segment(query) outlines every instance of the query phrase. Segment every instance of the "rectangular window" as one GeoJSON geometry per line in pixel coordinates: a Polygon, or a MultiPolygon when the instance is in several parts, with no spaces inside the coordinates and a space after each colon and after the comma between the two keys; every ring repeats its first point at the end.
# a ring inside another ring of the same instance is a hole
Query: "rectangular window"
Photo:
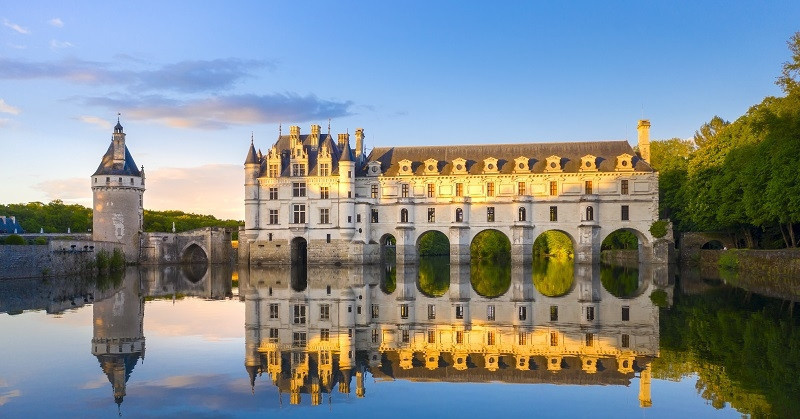
{"type": "Polygon", "coordinates": [[[630,338],[628,334],[622,334],[621,339],[621,346],[624,348],[629,348],[630,344],[630,338]]]}
{"type": "Polygon", "coordinates": [[[269,177],[270,177],[274,178],[279,176],[279,171],[278,167],[280,167],[276,164],[270,164],[269,167],[268,173],[269,177]]]}
{"type": "Polygon", "coordinates": [[[487,345],[495,345],[495,334],[493,331],[489,331],[488,333],[487,331],[487,345]]]}
{"type": "Polygon", "coordinates": [[[305,164],[295,163],[293,164],[292,165],[292,176],[305,176],[306,174],[306,168],[305,164]]]}
{"type": "Polygon", "coordinates": [[[371,198],[378,198],[378,196],[379,186],[376,184],[372,184],[371,187],[371,198]]]}
{"type": "Polygon", "coordinates": [[[463,183],[456,183],[456,190],[455,195],[458,197],[462,197],[464,196],[463,187],[463,183]]]}
{"type": "Polygon", "coordinates": [[[408,197],[409,193],[409,185],[407,184],[402,184],[401,189],[401,197],[408,197]]]}
{"type": "Polygon", "coordinates": [[[456,343],[459,344],[463,344],[464,338],[464,332],[462,331],[456,331],[456,343]]]}
{"type": "Polygon", "coordinates": [[[494,196],[495,194],[495,186],[493,182],[488,182],[486,185],[486,195],[490,197],[494,196]]]}
{"type": "Polygon", "coordinates": [[[330,217],[330,209],[328,208],[320,208],[320,224],[329,224],[330,222],[329,215],[330,217]]]}
{"type": "Polygon", "coordinates": [[[495,207],[487,207],[487,222],[494,222],[495,220],[495,207]]]}
{"type": "Polygon", "coordinates": [[[553,305],[551,306],[550,307],[550,321],[558,321],[558,306],[553,305]]]}
{"type": "Polygon", "coordinates": [[[558,346],[558,332],[556,331],[551,331],[550,334],[550,346],[554,346],[552,347],[558,346]]]}
{"type": "Polygon", "coordinates": [[[428,208],[428,222],[430,223],[434,223],[435,221],[435,208],[428,208]]]}
{"type": "Polygon", "coordinates": [[[455,315],[456,319],[463,319],[464,317],[464,310],[463,305],[459,304],[455,306],[455,315]]]}
{"type": "Polygon", "coordinates": [[[359,223],[361,222],[361,214],[356,214],[356,222],[359,223]]]}
{"type": "Polygon", "coordinates": [[[621,208],[621,220],[626,221],[630,220],[629,219],[629,206],[627,205],[622,205],[621,208]]]}
{"type": "Polygon", "coordinates": [[[294,324],[306,324],[306,305],[293,305],[293,320],[294,324]]]}
{"type": "Polygon", "coordinates": [[[626,195],[630,193],[629,192],[628,180],[621,180],[620,187],[621,185],[621,193],[622,195],[626,195]]]}
{"type": "Polygon", "coordinates": [[[319,176],[329,176],[330,174],[330,164],[328,163],[321,163],[319,167],[319,176]]]}
{"type": "Polygon", "coordinates": [[[519,332],[518,335],[518,345],[522,346],[527,344],[527,334],[524,332],[519,332]]]}
{"type": "Polygon", "coordinates": [[[552,222],[556,222],[558,217],[557,211],[557,207],[555,206],[550,206],[549,214],[550,216],[550,221],[552,222]]]}
{"type": "Polygon", "coordinates": [[[493,305],[488,305],[487,308],[487,320],[492,321],[496,320],[495,319],[495,306],[493,305]]]}
{"type": "Polygon", "coordinates": [[[269,331],[269,340],[272,342],[277,342],[277,341],[279,337],[279,332],[277,328],[270,328],[269,331]]]}
{"type": "Polygon", "coordinates": [[[331,234],[326,234],[326,243],[331,243],[331,234]]]}
{"type": "Polygon", "coordinates": [[[555,196],[558,194],[557,183],[556,181],[550,181],[550,194],[551,196],[555,196]]]}
{"type": "Polygon", "coordinates": [[[294,332],[293,335],[293,346],[298,347],[302,347],[306,346],[306,341],[307,341],[305,332],[294,332]]]}
{"type": "Polygon", "coordinates": [[[431,344],[435,344],[436,342],[435,336],[436,338],[435,330],[428,330],[428,334],[427,332],[428,338],[428,343],[431,344]]]}
{"type": "Polygon", "coordinates": [[[435,186],[433,183],[429,183],[428,185],[427,183],[427,196],[430,198],[435,197],[435,186]]]}
{"type": "Polygon", "coordinates": [[[328,304],[323,304],[321,305],[320,306],[320,320],[329,320],[330,318],[330,305],[328,304]]]}
{"type": "Polygon", "coordinates": [[[585,194],[592,194],[593,192],[593,186],[592,181],[585,181],[585,194]]]}
{"type": "Polygon", "coordinates": [[[279,305],[277,304],[270,304],[269,307],[269,318],[272,319],[278,319],[279,317],[279,305]]]}
{"type": "Polygon", "coordinates": [[[270,187],[269,190],[269,200],[277,200],[278,198],[278,188],[276,187],[270,187]]]}
{"type": "Polygon", "coordinates": [[[269,210],[269,224],[274,225],[278,224],[279,222],[278,214],[278,210],[269,210]]]}
{"type": "Polygon", "coordinates": [[[527,318],[527,307],[523,306],[520,306],[518,312],[518,317],[520,321],[525,321],[527,318]]]}
{"type": "Polygon", "coordinates": [[[306,207],[304,204],[293,204],[293,224],[306,224],[306,211],[305,213],[306,207]]]}
{"type": "Polygon", "coordinates": [[[595,317],[594,307],[586,307],[586,320],[589,321],[593,321],[595,317]]]}
{"type": "Polygon", "coordinates": [[[402,319],[407,319],[409,314],[408,311],[408,304],[401,304],[400,307],[400,315],[402,319]]]}
{"type": "Polygon", "coordinates": [[[371,212],[371,222],[374,223],[378,223],[379,221],[379,214],[377,209],[372,209],[371,212]]]}
{"type": "Polygon", "coordinates": [[[330,330],[328,329],[321,329],[320,332],[320,340],[324,342],[325,342],[329,341],[330,335],[330,330]]]}
{"type": "Polygon", "coordinates": [[[594,342],[594,337],[592,333],[586,333],[585,338],[585,346],[588,347],[592,347],[594,342]]]}
{"type": "Polygon", "coordinates": [[[401,337],[402,343],[409,343],[410,339],[410,335],[409,330],[405,329],[402,331],[401,337]]]}
{"type": "Polygon", "coordinates": [[[518,182],[518,189],[517,194],[521,196],[525,195],[526,193],[526,183],[524,182],[518,182]]]}
{"type": "Polygon", "coordinates": [[[379,305],[375,304],[374,303],[371,307],[371,318],[373,319],[377,319],[379,316],[379,305]]]}
{"type": "Polygon", "coordinates": [[[330,187],[326,186],[322,186],[321,188],[320,186],[320,199],[329,199],[330,195],[330,187]]]}
{"type": "Polygon", "coordinates": [[[629,321],[630,319],[630,307],[628,306],[623,306],[622,309],[622,321],[629,321]]]}
{"type": "Polygon", "coordinates": [[[304,182],[294,182],[293,185],[293,191],[292,196],[295,197],[305,197],[306,195],[306,183],[304,182]]]}
{"type": "Polygon", "coordinates": [[[428,319],[430,320],[434,320],[436,316],[435,309],[435,305],[433,304],[429,304],[428,307],[428,319]]]}
{"type": "Polygon", "coordinates": [[[376,327],[375,329],[372,329],[371,338],[371,340],[373,344],[377,344],[379,340],[379,331],[376,327]]]}

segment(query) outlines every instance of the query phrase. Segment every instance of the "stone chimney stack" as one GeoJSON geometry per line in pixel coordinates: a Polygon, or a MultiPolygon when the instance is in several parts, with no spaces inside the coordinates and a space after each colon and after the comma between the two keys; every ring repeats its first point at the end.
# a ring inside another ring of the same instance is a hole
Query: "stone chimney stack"
{"type": "Polygon", "coordinates": [[[115,165],[120,164],[124,164],[125,160],[125,135],[122,127],[118,120],[116,127],[115,125],[114,132],[112,137],[113,149],[113,162],[115,165]]]}
{"type": "Polygon", "coordinates": [[[347,147],[349,147],[349,134],[347,133],[343,133],[345,134],[340,133],[339,135],[338,133],[338,145],[340,150],[344,150],[347,147]]]}
{"type": "Polygon", "coordinates": [[[320,140],[321,125],[312,124],[311,127],[311,135],[314,140],[312,144],[315,146],[319,146],[320,140]]]}
{"type": "Polygon", "coordinates": [[[290,143],[292,148],[294,148],[296,144],[300,141],[300,127],[298,126],[292,125],[294,126],[290,126],[290,143]]]}
{"type": "Polygon", "coordinates": [[[356,142],[355,155],[356,161],[361,161],[364,151],[364,137],[365,137],[363,128],[357,128],[355,133],[356,137],[356,142]]]}
{"type": "Polygon", "coordinates": [[[638,142],[639,152],[642,159],[649,164],[650,162],[650,124],[649,120],[639,120],[637,128],[638,134],[638,142]]]}

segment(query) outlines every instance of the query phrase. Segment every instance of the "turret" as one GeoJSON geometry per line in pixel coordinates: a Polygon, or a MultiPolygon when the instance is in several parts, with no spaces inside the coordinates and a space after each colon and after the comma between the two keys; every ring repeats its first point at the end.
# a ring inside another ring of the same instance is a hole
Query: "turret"
{"type": "Polygon", "coordinates": [[[258,180],[261,163],[259,159],[251,135],[251,143],[244,163],[245,175],[245,230],[253,231],[259,228],[258,221],[258,207],[259,191],[258,180]]]}
{"type": "Polygon", "coordinates": [[[650,124],[649,120],[639,120],[637,128],[638,134],[638,144],[639,152],[641,157],[645,162],[650,163],[650,124]]]}
{"type": "Polygon", "coordinates": [[[339,141],[341,153],[338,164],[339,178],[339,210],[340,218],[339,222],[342,227],[343,238],[348,240],[351,239],[355,231],[355,219],[354,191],[355,181],[355,165],[349,143],[349,134],[339,134],[339,141]]]}

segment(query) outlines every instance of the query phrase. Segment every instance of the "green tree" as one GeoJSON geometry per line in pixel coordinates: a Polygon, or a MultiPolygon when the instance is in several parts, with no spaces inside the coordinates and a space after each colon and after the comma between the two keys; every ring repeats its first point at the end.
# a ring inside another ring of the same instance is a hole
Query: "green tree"
{"type": "Polygon", "coordinates": [[[800,78],[800,32],[796,32],[787,43],[787,45],[791,53],[791,60],[783,63],[781,76],[777,77],[776,84],[787,94],[796,94],[800,93],[800,81],[797,80],[800,78]]]}
{"type": "Polygon", "coordinates": [[[714,141],[718,134],[724,130],[730,123],[720,117],[715,115],[709,122],[703,124],[695,133],[693,139],[696,146],[701,148],[714,141]]]}

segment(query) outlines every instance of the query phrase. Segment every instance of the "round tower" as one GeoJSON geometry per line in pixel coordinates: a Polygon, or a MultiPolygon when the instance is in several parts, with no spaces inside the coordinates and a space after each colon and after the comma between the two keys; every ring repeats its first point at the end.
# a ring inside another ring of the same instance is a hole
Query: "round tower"
{"type": "Polygon", "coordinates": [[[125,144],[125,134],[119,120],[113,131],[111,143],[98,168],[92,176],[91,184],[93,195],[93,240],[122,243],[126,261],[139,261],[140,235],[143,229],[143,196],[145,189],[144,169],[138,169],[125,144]]]}

